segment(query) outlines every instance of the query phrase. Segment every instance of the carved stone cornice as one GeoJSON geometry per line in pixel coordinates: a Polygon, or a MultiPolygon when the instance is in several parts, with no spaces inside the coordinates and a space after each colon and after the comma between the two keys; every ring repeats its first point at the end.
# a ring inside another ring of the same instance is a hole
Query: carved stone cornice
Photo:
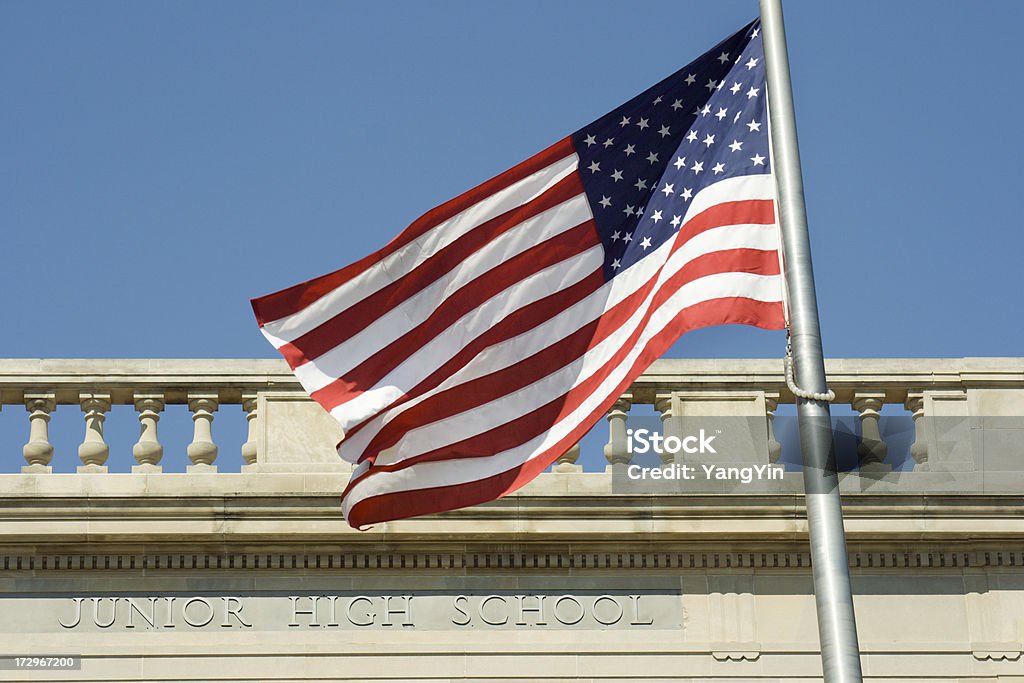
{"type": "MultiPolygon", "coordinates": [[[[463,549],[499,543],[531,548],[559,544],[587,550],[594,548],[622,549],[703,548],[801,548],[808,538],[803,495],[791,494],[744,494],[629,495],[611,493],[611,476],[604,473],[566,473],[543,477],[517,493],[487,504],[448,513],[378,525],[362,533],[349,528],[340,514],[338,496],[348,479],[348,474],[263,474],[91,475],[86,492],[82,492],[79,475],[0,475],[0,548],[30,545],[39,548],[82,545],[105,547],[120,544],[209,546],[330,544],[363,549],[380,543],[449,548],[455,538],[463,549]]],[[[848,540],[854,545],[917,551],[922,547],[967,551],[991,543],[1024,547],[1024,495],[891,494],[862,493],[843,497],[848,540]]]]}

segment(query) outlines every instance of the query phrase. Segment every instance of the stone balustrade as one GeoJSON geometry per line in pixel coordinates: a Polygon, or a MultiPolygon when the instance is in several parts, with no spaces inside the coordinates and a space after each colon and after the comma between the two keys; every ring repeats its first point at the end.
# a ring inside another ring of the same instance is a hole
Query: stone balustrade
{"type": "Polygon", "coordinates": [[[160,435],[161,419],[168,406],[185,405],[192,416],[192,437],[187,449],[189,473],[216,473],[218,449],[215,439],[214,420],[220,405],[241,405],[249,422],[248,439],[242,447],[242,457],[247,466],[257,464],[258,401],[265,395],[284,393],[299,404],[308,404],[288,369],[275,360],[32,360],[0,359],[0,401],[5,411],[23,405],[28,412],[28,439],[23,448],[25,463],[20,470],[25,474],[51,474],[54,449],[49,437],[53,413],[58,406],[72,405],[81,408],[82,439],[78,449],[78,474],[107,474],[110,451],[103,429],[112,408],[121,405],[133,406],[139,425],[139,438],[131,449],[136,464],[130,470],[137,474],[161,474],[164,449],[160,435]]]}
{"type": "MultiPolygon", "coordinates": [[[[596,439],[589,435],[528,486],[491,504],[352,530],[341,517],[338,498],[351,473],[334,452],[341,430],[301,389],[278,360],[0,360],[0,432],[8,452],[0,478],[0,607],[13,616],[3,623],[6,654],[84,654],[81,671],[33,672],[31,680],[403,680],[412,675],[439,680],[494,680],[494,672],[522,680],[817,680],[821,676],[802,481],[795,455],[794,401],[776,360],[659,360],[614,403],[596,439]],[[630,428],[641,423],[678,437],[723,421],[743,427],[716,455],[725,463],[785,467],[785,479],[763,488],[713,486],[632,492],[617,487],[623,473],[643,460],[659,471],[716,463],[709,454],[630,453],[630,428]]],[[[829,360],[827,367],[840,419],[837,439],[856,471],[843,477],[843,510],[865,669],[872,680],[996,681],[1024,677],[1024,486],[1021,482],[1024,402],[1024,361],[1017,359],[829,360]]],[[[0,680],[29,680],[13,670],[0,680]]]]}
{"type": "MultiPolygon", "coordinates": [[[[51,475],[54,449],[48,436],[55,407],[66,405],[78,406],[82,419],[78,474],[110,474],[104,426],[113,405],[133,406],[138,422],[139,438],[132,448],[134,474],[154,475],[164,473],[161,418],[168,406],[185,405],[192,418],[186,473],[218,473],[217,414],[221,406],[240,405],[247,424],[246,439],[240,448],[243,473],[310,472],[348,473],[351,468],[336,457],[334,446],[344,435],[327,414],[307,398],[286,366],[279,360],[0,360],[0,402],[6,411],[23,406],[27,413],[22,474],[51,475]]],[[[827,362],[829,385],[836,392],[835,413],[848,405],[859,420],[856,450],[860,472],[882,478],[892,470],[889,448],[878,426],[885,406],[913,421],[914,439],[907,452],[895,455],[912,459],[915,472],[966,472],[979,470],[979,456],[969,454],[972,431],[988,426],[993,433],[981,440],[996,449],[1024,433],[1012,420],[1024,417],[1024,359],[833,359],[827,362]],[[945,433],[957,426],[963,433],[958,437],[945,433]],[[936,427],[938,418],[953,421],[936,427]]],[[[609,471],[633,461],[627,442],[627,425],[641,405],[653,406],[665,436],[682,433],[688,421],[736,418],[751,419],[764,436],[755,452],[738,454],[745,463],[777,463],[784,448],[776,437],[777,414],[787,409],[792,416],[794,398],[785,385],[781,361],[768,359],[704,360],[660,360],[653,364],[612,407],[607,416],[609,436],[603,452],[609,471]]],[[[596,469],[576,445],[551,468],[555,474],[590,474],[583,469],[596,469]]],[[[660,453],[664,465],[674,460],[671,454],[660,453]]],[[[996,459],[1010,457],[996,452],[996,459]]]]}

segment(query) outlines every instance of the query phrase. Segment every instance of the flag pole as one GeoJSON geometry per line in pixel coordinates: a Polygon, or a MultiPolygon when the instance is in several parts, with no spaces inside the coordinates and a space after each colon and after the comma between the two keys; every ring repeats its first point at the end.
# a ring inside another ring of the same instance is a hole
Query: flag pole
{"type": "MultiPolygon", "coordinates": [[[[760,7],[768,87],[773,169],[778,185],[778,208],[782,235],[788,296],[790,337],[797,381],[807,391],[825,395],[827,389],[809,242],[781,0],[760,0],[760,7]]],[[[824,681],[828,683],[861,683],[862,677],[844,531],[828,401],[797,398],[797,403],[815,596],[824,681]]]]}

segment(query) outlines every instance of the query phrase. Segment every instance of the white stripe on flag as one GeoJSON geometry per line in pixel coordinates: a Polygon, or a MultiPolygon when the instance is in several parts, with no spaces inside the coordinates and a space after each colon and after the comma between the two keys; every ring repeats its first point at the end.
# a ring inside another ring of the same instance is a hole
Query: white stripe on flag
{"type": "Polygon", "coordinates": [[[772,176],[758,174],[728,178],[708,186],[693,197],[683,220],[684,224],[707,209],[720,204],[739,201],[756,200],[775,200],[775,184],[772,176]]]}

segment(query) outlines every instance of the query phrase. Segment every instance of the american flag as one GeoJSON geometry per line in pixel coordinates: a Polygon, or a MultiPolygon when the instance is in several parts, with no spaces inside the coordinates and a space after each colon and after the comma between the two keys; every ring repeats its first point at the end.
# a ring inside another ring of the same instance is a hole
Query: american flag
{"type": "Polygon", "coordinates": [[[262,332],[285,358],[308,393],[340,422],[346,434],[337,451],[356,466],[341,501],[347,521],[354,527],[468,506],[500,497],[525,485],[577,442],[642,371],[686,331],[710,325],[740,323],[771,329],[783,328],[782,292],[768,136],[763,49],[756,20],[686,67],[591,124],[495,178],[426,213],[380,251],[335,272],[252,301],[262,332]]]}

